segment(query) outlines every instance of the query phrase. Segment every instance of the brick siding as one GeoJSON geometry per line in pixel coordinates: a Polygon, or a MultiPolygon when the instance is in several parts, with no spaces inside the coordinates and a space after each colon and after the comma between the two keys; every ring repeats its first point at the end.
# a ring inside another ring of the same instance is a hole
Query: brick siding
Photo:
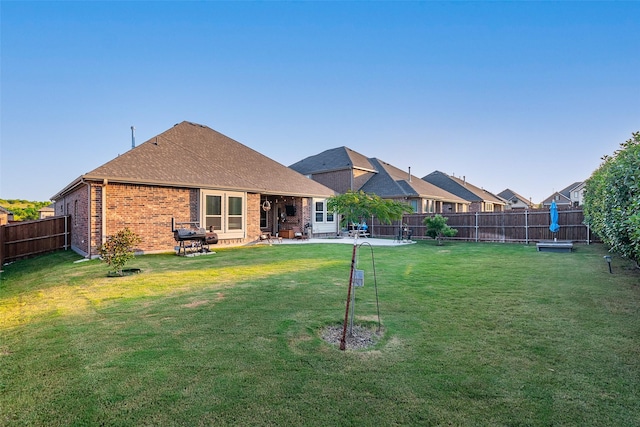
{"type": "MultiPolygon", "coordinates": [[[[93,182],[88,185],[81,185],[54,204],[55,214],[72,216],[71,244],[73,249],[86,256],[94,256],[98,254],[98,249],[107,237],[127,227],[142,238],[136,249],[143,252],[172,252],[177,244],[171,231],[172,218],[177,222],[196,222],[200,220],[199,189],[193,189],[114,183],[93,182]],[[103,225],[103,200],[106,200],[106,223],[103,225]],[[91,228],[91,242],[88,238],[89,224],[91,228]]],[[[249,193],[246,198],[246,238],[232,239],[220,239],[218,245],[240,245],[257,240],[261,234],[260,223],[261,195],[249,193]]],[[[294,204],[296,211],[295,217],[287,217],[288,225],[297,225],[303,228],[304,224],[311,221],[310,198],[288,198],[287,204],[294,204]]]]}

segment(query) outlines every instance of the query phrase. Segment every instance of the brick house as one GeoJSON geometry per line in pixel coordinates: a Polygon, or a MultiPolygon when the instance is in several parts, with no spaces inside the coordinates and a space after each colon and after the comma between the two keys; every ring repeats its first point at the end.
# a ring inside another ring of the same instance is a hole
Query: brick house
{"type": "Polygon", "coordinates": [[[72,249],[87,257],[96,256],[97,250],[107,237],[127,226],[142,238],[137,250],[144,253],[165,252],[173,250],[176,244],[172,230],[172,221],[179,223],[191,222],[207,228],[213,227],[219,238],[219,245],[238,245],[255,241],[265,232],[288,234],[285,230],[305,231],[306,224],[316,234],[336,232],[337,226],[330,214],[327,222],[325,199],[334,195],[334,191],[221,134],[206,126],[184,121],[88,173],[80,176],[51,198],[56,215],[70,215],[72,226],[72,249]]]}
{"type": "Polygon", "coordinates": [[[466,212],[470,203],[459,197],[433,185],[411,174],[376,158],[369,158],[344,146],[324,151],[316,155],[308,157],[293,164],[291,168],[312,179],[323,184],[339,193],[344,193],[349,190],[362,191],[375,194],[384,199],[394,200],[410,204],[416,213],[466,212]]]}

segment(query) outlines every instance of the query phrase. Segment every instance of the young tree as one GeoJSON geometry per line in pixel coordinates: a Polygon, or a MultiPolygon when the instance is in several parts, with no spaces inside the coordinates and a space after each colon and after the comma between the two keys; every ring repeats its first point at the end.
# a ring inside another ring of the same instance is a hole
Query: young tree
{"type": "Polygon", "coordinates": [[[412,207],[408,204],[382,198],[375,194],[366,193],[362,191],[349,191],[345,193],[332,197],[327,200],[327,209],[339,213],[342,217],[342,221],[347,225],[353,223],[362,223],[370,218],[374,216],[382,223],[390,224],[394,220],[401,219],[404,213],[413,213],[412,207]]]}
{"type": "Polygon", "coordinates": [[[140,237],[128,228],[124,228],[114,235],[108,237],[103,245],[98,249],[103,261],[107,263],[113,270],[112,271],[118,275],[123,277],[123,268],[126,263],[134,257],[134,246],[140,242],[140,237]]]}
{"type": "MultiPolygon", "coordinates": [[[[343,194],[332,197],[327,200],[327,205],[328,209],[342,215],[343,220],[346,224],[355,223],[361,223],[372,216],[376,216],[379,221],[383,223],[390,223],[395,219],[400,219],[405,212],[411,213],[413,209],[410,205],[403,203],[390,200],[386,200],[374,194],[369,194],[362,191],[355,192],[349,191],[343,194]]],[[[354,242],[351,263],[351,271],[347,296],[343,330],[340,345],[340,350],[345,350],[346,346],[346,335],[352,286],[354,277],[357,242],[357,233],[354,242]]]]}
{"type": "Polygon", "coordinates": [[[447,225],[448,218],[438,214],[433,217],[427,217],[423,220],[423,224],[427,227],[426,232],[426,236],[436,239],[438,246],[442,245],[442,239],[445,237],[454,237],[457,233],[459,231],[447,225]]]}
{"type": "Polygon", "coordinates": [[[636,132],[611,156],[603,156],[602,163],[586,182],[583,206],[585,221],[610,249],[634,261],[640,267],[640,132],[636,132]]]}

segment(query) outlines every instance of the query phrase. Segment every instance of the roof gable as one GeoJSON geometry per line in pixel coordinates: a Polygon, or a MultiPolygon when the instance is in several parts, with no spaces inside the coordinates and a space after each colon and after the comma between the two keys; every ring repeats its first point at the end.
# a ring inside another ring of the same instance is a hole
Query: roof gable
{"type": "Polygon", "coordinates": [[[316,155],[310,156],[289,166],[292,169],[304,175],[340,170],[351,169],[359,169],[370,172],[376,172],[375,168],[365,156],[344,146],[330,149],[316,155]]]}
{"type": "Polygon", "coordinates": [[[279,194],[327,197],[334,194],[333,190],[307,178],[279,163],[236,141],[206,126],[184,121],[84,175],[80,179],[93,180],[107,180],[117,182],[202,188],[229,189],[268,194],[279,194]]]}
{"type": "Polygon", "coordinates": [[[518,200],[529,206],[531,206],[532,205],[530,201],[524,197],[508,188],[497,194],[497,196],[511,202],[515,201],[517,202],[518,200]]]}
{"type": "Polygon", "coordinates": [[[455,178],[437,170],[422,178],[422,179],[435,185],[469,202],[482,201],[488,201],[496,204],[503,205],[506,203],[498,197],[487,191],[471,184],[464,179],[455,178]]]}
{"type": "Polygon", "coordinates": [[[369,160],[379,172],[363,185],[361,189],[366,192],[374,193],[384,198],[399,197],[418,197],[457,203],[467,203],[465,200],[417,177],[390,164],[382,161],[376,158],[370,158],[369,160]]]}
{"type": "Polygon", "coordinates": [[[573,189],[579,186],[584,182],[580,181],[574,183],[559,191],[559,193],[568,198],[570,198],[571,192],[573,189]]]}

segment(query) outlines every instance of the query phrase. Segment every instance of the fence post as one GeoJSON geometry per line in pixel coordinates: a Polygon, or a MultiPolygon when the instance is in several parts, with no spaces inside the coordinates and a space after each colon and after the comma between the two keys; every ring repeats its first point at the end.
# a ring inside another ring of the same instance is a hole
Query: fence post
{"type": "Polygon", "coordinates": [[[528,209],[525,209],[525,242],[528,246],[528,209]]]}
{"type": "Polygon", "coordinates": [[[2,270],[2,266],[4,265],[5,253],[5,233],[6,225],[2,225],[1,227],[0,225],[0,270],[2,270]]]}
{"type": "Polygon", "coordinates": [[[478,242],[479,236],[479,230],[478,215],[478,211],[476,211],[475,214],[475,241],[478,242]]]}

